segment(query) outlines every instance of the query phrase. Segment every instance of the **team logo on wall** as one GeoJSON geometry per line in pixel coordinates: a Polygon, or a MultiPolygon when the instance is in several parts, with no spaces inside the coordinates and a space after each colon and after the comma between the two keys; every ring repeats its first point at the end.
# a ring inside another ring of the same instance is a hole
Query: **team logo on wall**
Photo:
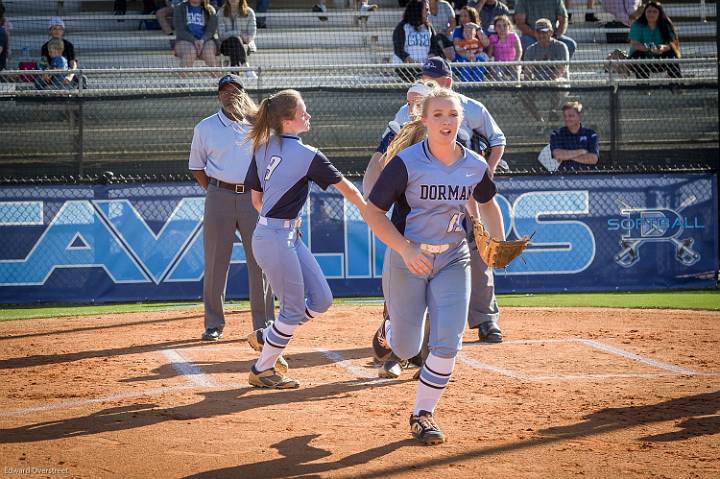
{"type": "Polygon", "coordinates": [[[681,215],[682,211],[696,201],[696,197],[692,195],[683,201],[677,209],[663,208],[633,208],[625,204],[620,212],[625,217],[621,219],[614,218],[608,221],[608,230],[624,230],[625,234],[621,236],[620,243],[621,249],[614,257],[614,261],[619,265],[626,268],[631,267],[640,260],[640,248],[645,244],[650,242],[661,243],[670,243],[675,248],[675,260],[686,266],[692,266],[701,259],[700,253],[693,249],[694,239],[690,237],[680,238],[686,230],[699,229],[704,228],[697,216],[691,217],[681,215]]]}

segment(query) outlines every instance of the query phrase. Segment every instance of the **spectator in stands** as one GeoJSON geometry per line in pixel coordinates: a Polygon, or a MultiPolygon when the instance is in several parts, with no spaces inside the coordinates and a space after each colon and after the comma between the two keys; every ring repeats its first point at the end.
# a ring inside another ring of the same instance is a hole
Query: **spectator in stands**
{"type": "MultiPolygon", "coordinates": [[[[41,48],[41,56],[47,65],[51,65],[51,58],[48,49],[48,43],[53,39],[57,39],[63,41],[63,48],[62,55],[67,61],[69,70],[72,71],[78,69],[78,64],[75,52],[74,46],[71,42],[64,38],[65,28],[64,21],[59,17],[51,17],[48,28],[51,39],[43,44],[41,48]]],[[[69,73],[65,79],[69,83],[78,83],[78,78],[73,73],[69,73]]]]}
{"type": "MultiPolygon", "coordinates": [[[[247,57],[256,50],[255,39],[257,29],[255,13],[248,5],[246,0],[227,0],[222,10],[218,12],[218,33],[220,42],[220,52],[230,57],[230,66],[247,66],[247,57]]],[[[248,77],[257,77],[253,71],[249,70],[245,72],[248,77]]]]}
{"type": "MultiPolygon", "coordinates": [[[[665,12],[660,2],[651,1],[646,4],[642,14],[631,26],[629,37],[631,45],[629,59],[649,59],[680,58],[679,38],[672,22],[665,12]]],[[[657,72],[666,71],[671,78],[681,78],[680,66],[676,62],[659,65],[635,65],[634,68],[637,78],[649,78],[651,72],[657,72]]]]}
{"type": "Polygon", "coordinates": [[[216,52],[217,48],[215,41],[217,30],[217,17],[214,9],[207,0],[185,0],[174,8],[173,18],[176,34],[175,54],[180,60],[181,67],[191,67],[197,58],[201,58],[209,66],[217,66],[216,52]]]}
{"type": "MultiPolygon", "coordinates": [[[[5,17],[6,8],[2,1],[0,0],[0,31],[1,29],[0,35],[4,36],[4,40],[0,40],[0,44],[4,44],[0,56],[5,55],[5,59],[11,56],[10,37],[11,36],[12,24],[9,19],[5,17]]],[[[0,63],[2,60],[0,57],[0,63]]]]}
{"type": "Polygon", "coordinates": [[[445,56],[448,60],[452,60],[455,55],[452,36],[452,32],[456,25],[455,16],[455,12],[452,6],[445,0],[430,0],[428,18],[435,31],[438,36],[438,40],[444,52],[445,56]]]}
{"type": "MultiPolygon", "coordinates": [[[[549,19],[541,18],[535,24],[535,33],[538,41],[532,45],[524,52],[524,61],[569,61],[569,53],[566,45],[553,37],[553,23],[549,19]]],[[[526,65],[523,70],[526,80],[537,81],[560,81],[566,79],[567,64],[560,65],[526,65]]],[[[539,112],[535,103],[535,97],[540,95],[536,92],[528,92],[520,97],[528,110],[537,121],[544,122],[545,120],[539,112]]],[[[559,106],[568,93],[560,91],[549,91],[550,103],[550,118],[557,116],[559,106]]]]}
{"type": "MultiPolygon", "coordinates": [[[[410,0],[405,9],[402,21],[395,28],[393,34],[394,54],[392,58],[392,64],[413,63],[423,63],[431,56],[442,56],[443,52],[438,40],[438,36],[428,20],[428,5],[426,0],[410,0]]],[[[419,73],[419,69],[400,68],[397,73],[404,81],[413,82],[419,73]]]]}
{"type": "MultiPolygon", "coordinates": [[[[506,15],[502,15],[495,18],[493,22],[493,32],[489,37],[490,45],[488,49],[488,54],[494,61],[501,62],[506,62],[519,61],[522,57],[523,52],[521,42],[519,37],[515,32],[509,17],[506,15]]],[[[493,67],[492,74],[494,80],[517,80],[519,77],[519,66],[509,66],[507,67],[493,67]]]]}
{"type": "Polygon", "coordinates": [[[3,27],[0,27],[0,70],[4,70],[7,64],[8,50],[8,39],[6,31],[3,27]]]}
{"type": "Polygon", "coordinates": [[[614,17],[614,21],[620,24],[614,25],[606,24],[606,27],[619,28],[623,27],[628,27],[639,17],[642,12],[642,0],[603,0],[602,3],[603,9],[614,17]]]}
{"type": "Polygon", "coordinates": [[[484,33],[489,36],[490,35],[494,25],[494,20],[499,16],[510,16],[510,11],[507,5],[497,0],[481,0],[476,7],[479,13],[484,33]]]}
{"type": "MultiPolygon", "coordinates": [[[[67,59],[63,55],[64,46],[63,41],[57,38],[52,38],[47,43],[48,59],[42,57],[39,67],[40,69],[67,72],[69,68],[67,59]]],[[[70,88],[70,81],[67,73],[62,74],[56,73],[46,75],[36,78],[36,88],[41,89],[53,88],[54,89],[63,89],[70,88]]]]}
{"type": "Polygon", "coordinates": [[[577,101],[567,103],[562,107],[564,127],[554,130],[550,137],[550,147],[552,156],[559,164],[559,171],[565,170],[586,169],[597,164],[599,159],[599,146],[597,133],[593,130],[582,126],[582,115],[583,105],[577,101]]]}
{"type": "MultiPolygon", "coordinates": [[[[483,49],[491,44],[488,38],[483,32],[478,24],[469,22],[464,24],[463,29],[463,39],[454,39],[456,54],[454,62],[480,62],[487,61],[488,57],[483,49]]],[[[456,74],[461,81],[483,81],[486,70],[480,67],[460,67],[456,69],[456,74]]]]}
{"type": "Polygon", "coordinates": [[[167,35],[173,35],[173,27],[171,23],[173,17],[174,7],[181,3],[184,0],[164,0],[164,7],[160,8],[155,12],[157,20],[163,32],[167,35]]]}
{"type": "Polygon", "coordinates": [[[563,0],[518,0],[515,7],[515,21],[516,27],[521,31],[521,41],[523,49],[527,52],[529,46],[538,41],[538,37],[537,33],[532,26],[540,19],[551,19],[555,38],[564,43],[567,47],[571,59],[577,47],[576,41],[565,35],[568,24],[568,15],[563,0]]]}

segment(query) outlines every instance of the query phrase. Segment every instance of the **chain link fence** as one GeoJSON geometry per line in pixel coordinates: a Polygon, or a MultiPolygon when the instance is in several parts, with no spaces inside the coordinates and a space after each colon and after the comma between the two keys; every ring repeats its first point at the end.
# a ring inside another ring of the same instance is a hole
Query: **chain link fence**
{"type": "MultiPolygon", "coordinates": [[[[46,72],[0,71],[7,87],[31,78],[26,87],[0,91],[0,109],[3,115],[3,147],[0,153],[0,177],[35,177],[43,175],[98,175],[105,171],[131,176],[147,174],[168,175],[186,174],[187,160],[194,124],[218,110],[216,80],[224,72],[217,69],[183,70],[80,70],[77,75],[82,81],[68,89],[35,89],[35,84],[46,72]]],[[[485,104],[507,137],[507,158],[514,172],[532,171],[538,168],[537,157],[553,130],[563,125],[559,108],[564,101],[579,100],[584,104],[584,125],[599,132],[601,154],[600,169],[658,166],[716,168],[718,139],[717,64],[684,59],[677,62],[684,71],[696,70],[698,77],[668,80],[664,75],[645,81],[617,72],[617,67],[643,68],[648,62],[589,62],[571,66],[571,71],[602,72],[586,75],[583,79],[550,81],[543,80],[456,82],[456,90],[485,104]]],[[[318,146],[347,174],[361,174],[389,121],[404,102],[407,86],[390,66],[370,65],[336,69],[335,75],[320,75],[316,69],[259,69],[257,83],[248,91],[257,100],[280,88],[295,87],[301,90],[313,118],[311,131],[304,135],[305,142],[318,146]]],[[[516,64],[517,67],[554,70],[559,64],[516,64]]],[[[650,66],[664,66],[669,62],[660,62],[650,66]]]]}

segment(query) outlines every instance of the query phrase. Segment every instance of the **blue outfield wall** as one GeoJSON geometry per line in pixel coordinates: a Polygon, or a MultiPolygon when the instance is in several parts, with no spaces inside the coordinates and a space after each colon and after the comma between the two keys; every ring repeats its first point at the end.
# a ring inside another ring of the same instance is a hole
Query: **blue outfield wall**
{"type": "MultiPolygon", "coordinates": [[[[496,271],[497,292],[545,292],[714,287],[718,262],[717,175],[708,174],[675,174],[671,175],[611,175],[498,178],[498,198],[509,237],[534,234],[531,248],[505,271],[496,271]]],[[[95,186],[39,186],[5,187],[0,191],[0,303],[54,302],[58,303],[197,299],[201,297],[203,268],[202,221],[204,201],[202,189],[191,183],[95,186]]],[[[336,296],[380,296],[380,281],[384,246],[373,237],[353,206],[346,203],[332,187],[327,193],[313,188],[303,219],[302,236],[320,263],[336,296]]],[[[233,251],[227,296],[231,298],[247,298],[247,282],[243,250],[239,235],[233,251]]]]}

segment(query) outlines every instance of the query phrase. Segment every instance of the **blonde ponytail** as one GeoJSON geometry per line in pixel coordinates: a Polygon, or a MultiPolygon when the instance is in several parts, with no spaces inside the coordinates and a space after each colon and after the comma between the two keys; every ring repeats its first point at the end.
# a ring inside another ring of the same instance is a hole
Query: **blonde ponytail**
{"type": "Polygon", "coordinates": [[[427,132],[420,118],[406,123],[391,142],[386,152],[380,160],[381,169],[383,169],[391,159],[395,157],[397,153],[408,147],[413,145],[425,139],[427,132]]]}

